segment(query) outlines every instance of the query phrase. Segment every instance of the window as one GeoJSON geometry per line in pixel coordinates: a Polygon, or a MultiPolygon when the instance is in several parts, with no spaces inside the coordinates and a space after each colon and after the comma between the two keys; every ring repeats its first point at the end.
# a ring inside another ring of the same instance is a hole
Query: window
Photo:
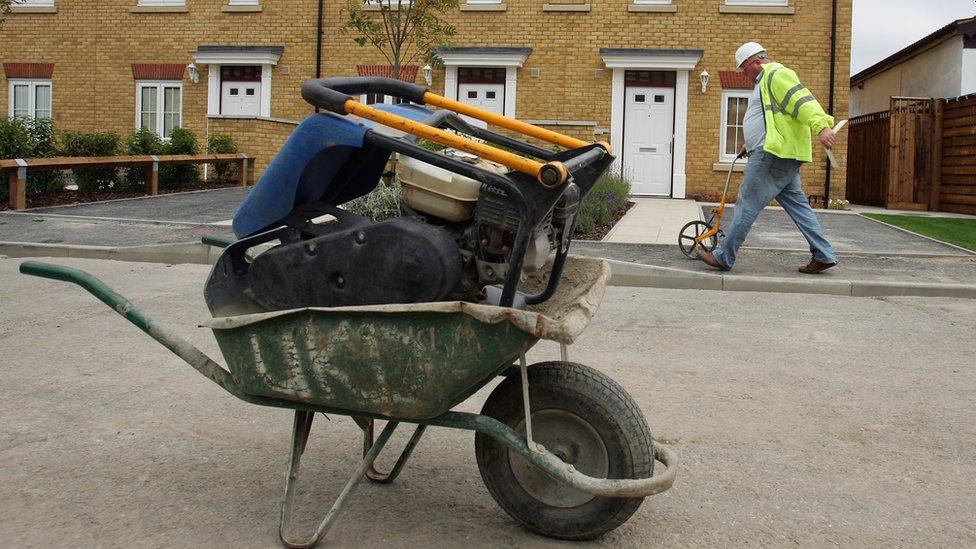
{"type": "Polygon", "coordinates": [[[146,128],[165,139],[169,138],[173,130],[181,126],[182,94],[182,84],[178,82],[139,82],[137,86],[136,117],[136,129],[146,128]]]}
{"type": "Polygon", "coordinates": [[[52,82],[48,79],[27,80],[23,79],[10,79],[9,84],[9,116],[14,117],[41,118],[52,118],[52,82]]]}
{"type": "Polygon", "coordinates": [[[138,6],[150,6],[154,7],[159,6],[166,6],[164,7],[175,6],[184,7],[186,4],[185,0],[138,0],[138,6]]]}
{"type": "Polygon", "coordinates": [[[725,0],[726,5],[733,6],[789,6],[789,0],[725,0]]]}
{"type": "Polygon", "coordinates": [[[739,151],[740,146],[744,143],[742,124],[749,98],[752,94],[752,90],[727,90],[723,92],[722,118],[720,144],[721,148],[720,161],[725,162],[732,162],[739,151]]]}
{"type": "Polygon", "coordinates": [[[11,7],[26,6],[53,7],[55,4],[54,0],[13,0],[11,3],[11,7]]]}
{"type": "Polygon", "coordinates": [[[407,101],[399,97],[395,97],[377,93],[370,93],[361,95],[361,102],[368,105],[379,104],[390,104],[395,105],[403,103],[407,103],[407,101]]]}
{"type": "Polygon", "coordinates": [[[261,2],[258,0],[229,0],[229,5],[234,6],[258,6],[261,2]]]}

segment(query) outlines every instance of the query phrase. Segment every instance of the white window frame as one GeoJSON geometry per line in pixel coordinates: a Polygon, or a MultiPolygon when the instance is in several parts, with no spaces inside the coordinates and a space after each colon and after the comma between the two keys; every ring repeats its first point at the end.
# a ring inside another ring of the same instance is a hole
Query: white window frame
{"type": "Polygon", "coordinates": [[[228,5],[233,6],[260,6],[260,0],[229,0],[228,5]]]}
{"type": "Polygon", "coordinates": [[[14,118],[14,87],[26,85],[28,88],[28,97],[27,118],[36,119],[37,107],[35,103],[36,99],[36,88],[39,86],[48,86],[51,96],[50,117],[53,117],[53,84],[52,79],[34,78],[29,79],[23,78],[12,78],[8,80],[8,116],[14,118]]]}
{"type": "Polygon", "coordinates": [[[165,89],[170,88],[175,88],[179,90],[180,98],[179,121],[172,129],[182,127],[183,116],[182,114],[184,101],[183,86],[181,81],[172,80],[150,81],[143,81],[141,80],[136,82],[135,128],[138,130],[142,128],[142,90],[146,88],[155,88],[157,92],[156,133],[163,141],[168,141],[170,137],[163,134],[165,117],[165,89]]]}
{"type": "Polygon", "coordinates": [[[789,0],[725,0],[725,4],[729,6],[751,6],[774,7],[785,7],[789,6],[789,0]]]}
{"type": "Polygon", "coordinates": [[[186,5],[185,0],[138,0],[138,6],[161,7],[185,7],[186,5]]]}
{"type": "MultiPolygon", "coordinates": [[[[398,102],[394,102],[394,97],[389,95],[383,95],[383,101],[379,102],[375,102],[371,104],[385,104],[389,105],[400,104],[406,104],[410,102],[404,98],[398,102]]],[[[360,102],[364,104],[368,104],[368,95],[382,95],[380,94],[362,94],[360,97],[360,102]]]]}
{"type": "Polygon", "coordinates": [[[728,118],[728,103],[730,98],[737,98],[744,99],[748,102],[753,93],[753,90],[741,89],[728,89],[722,91],[722,99],[720,129],[719,154],[719,161],[731,163],[735,158],[738,153],[728,154],[726,152],[728,126],[727,122],[728,118]]]}
{"type": "Polygon", "coordinates": [[[11,7],[20,7],[24,6],[39,7],[55,7],[55,0],[13,0],[11,3],[11,7]]]}
{"type": "Polygon", "coordinates": [[[672,4],[672,0],[633,0],[633,4],[638,5],[668,5],[672,4]]]}
{"type": "Polygon", "coordinates": [[[467,0],[466,3],[469,4],[501,4],[503,0],[467,0]]]}

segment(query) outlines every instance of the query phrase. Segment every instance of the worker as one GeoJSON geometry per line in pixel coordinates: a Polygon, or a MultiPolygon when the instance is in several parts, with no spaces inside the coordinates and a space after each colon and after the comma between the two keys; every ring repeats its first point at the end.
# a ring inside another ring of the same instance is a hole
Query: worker
{"type": "Polygon", "coordinates": [[[803,163],[812,161],[812,134],[818,135],[821,144],[828,150],[835,144],[834,119],[825,112],[809,90],[801,84],[795,72],[781,64],[770,60],[764,47],[753,41],[740,46],[735,55],[738,68],[752,81],[756,82],[742,122],[745,141],[740,150],[740,155],[749,157],[735,208],[732,226],[713,253],[697,248],[697,256],[707,265],[725,271],[732,268],[738,251],[753,224],[768,202],[774,198],[792,219],[809,244],[813,256],[808,264],[799,268],[799,272],[806,274],[819,273],[838,264],[835,251],[825,237],[821,226],[802,189],[799,172],[803,163]]]}

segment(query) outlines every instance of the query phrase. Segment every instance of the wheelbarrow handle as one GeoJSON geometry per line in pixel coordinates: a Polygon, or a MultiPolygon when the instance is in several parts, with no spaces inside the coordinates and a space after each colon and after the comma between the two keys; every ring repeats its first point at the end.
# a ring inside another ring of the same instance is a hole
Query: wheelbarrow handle
{"type": "Polygon", "coordinates": [[[197,348],[184,339],[167,329],[158,325],[124,297],[116,292],[96,277],[84,271],[70,267],[34,261],[26,261],[20,264],[20,272],[28,275],[73,283],[79,285],[144,332],[181,358],[206,377],[234,395],[246,400],[250,398],[240,388],[228,372],[197,348]]]}

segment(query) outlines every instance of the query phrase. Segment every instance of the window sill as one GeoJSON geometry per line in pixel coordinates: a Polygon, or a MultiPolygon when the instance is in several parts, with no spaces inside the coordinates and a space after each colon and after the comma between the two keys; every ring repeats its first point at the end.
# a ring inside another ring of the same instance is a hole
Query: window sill
{"type": "Polygon", "coordinates": [[[32,6],[10,5],[10,14],[53,14],[57,13],[57,6],[32,6]]]}
{"type": "Polygon", "coordinates": [[[128,8],[130,13],[188,13],[189,11],[188,7],[184,6],[136,6],[128,8]]]}
{"type": "MultiPolygon", "coordinates": [[[[728,172],[732,162],[718,162],[713,164],[713,170],[719,172],[728,172]]],[[[735,172],[744,172],[746,168],[747,162],[737,162],[733,170],[735,172]]]]}
{"type": "Polygon", "coordinates": [[[507,5],[503,3],[497,4],[463,4],[459,6],[460,11],[483,12],[500,12],[507,11],[507,5]]]}
{"type": "Polygon", "coordinates": [[[589,12],[591,9],[590,4],[543,4],[542,11],[545,12],[589,12]]]}
{"type": "Polygon", "coordinates": [[[723,5],[719,7],[719,13],[726,14],[761,14],[784,15],[794,15],[796,10],[791,6],[735,6],[723,5]]]}
{"type": "Polygon", "coordinates": [[[661,13],[677,13],[677,6],[670,4],[663,4],[659,5],[653,4],[632,4],[627,7],[629,12],[661,13]]]}
{"type": "Polygon", "coordinates": [[[227,5],[221,7],[221,12],[226,13],[255,13],[263,11],[263,6],[259,5],[227,5]]]}

